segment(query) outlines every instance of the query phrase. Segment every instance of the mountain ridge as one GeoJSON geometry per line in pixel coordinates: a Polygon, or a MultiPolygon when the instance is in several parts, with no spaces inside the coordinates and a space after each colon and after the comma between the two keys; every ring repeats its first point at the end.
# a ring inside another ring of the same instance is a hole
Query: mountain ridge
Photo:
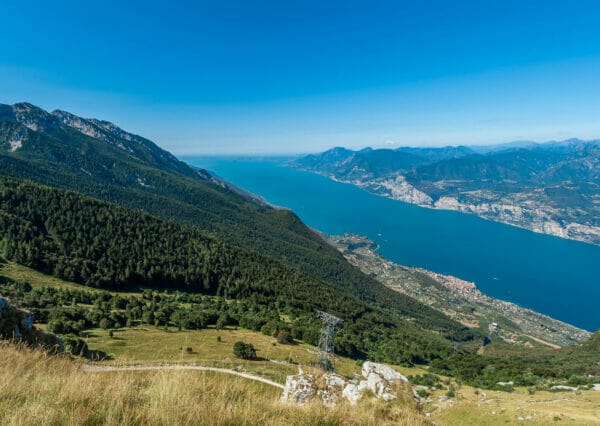
{"type": "Polygon", "coordinates": [[[376,194],[426,207],[459,211],[538,232],[600,245],[600,140],[567,139],[539,144],[535,143],[511,143],[494,147],[487,151],[467,146],[431,148],[401,147],[395,150],[386,149],[354,151],[337,148],[333,157],[332,150],[299,158],[289,163],[292,167],[321,174],[339,181],[353,184],[376,194]]]}

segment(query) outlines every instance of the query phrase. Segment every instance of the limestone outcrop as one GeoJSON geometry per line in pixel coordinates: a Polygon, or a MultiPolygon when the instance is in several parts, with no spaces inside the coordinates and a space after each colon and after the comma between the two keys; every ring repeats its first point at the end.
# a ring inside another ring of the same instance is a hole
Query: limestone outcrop
{"type": "MultiPolygon", "coordinates": [[[[282,401],[299,404],[304,404],[313,400],[319,400],[325,405],[332,405],[344,398],[351,404],[357,404],[367,393],[385,401],[391,401],[399,397],[398,391],[403,384],[408,384],[407,378],[389,366],[368,361],[362,364],[362,375],[365,380],[347,380],[334,373],[325,373],[317,378],[312,374],[304,374],[301,369],[298,375],[288,375],[282,397],[282,401]]],[[[413,398],[418,407],[422,405],[417,393],[411,388],[413,398]]]]}

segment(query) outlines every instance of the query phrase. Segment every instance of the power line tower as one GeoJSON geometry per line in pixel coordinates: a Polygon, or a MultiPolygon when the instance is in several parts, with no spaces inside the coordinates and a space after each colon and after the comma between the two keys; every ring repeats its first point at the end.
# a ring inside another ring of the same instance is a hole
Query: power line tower
{"type": "Polygon", "coordinates": [[[318,363],[324,370],[333,370],[332,358],[334,353],[334,341],[335,327],[339,325],[344,321],[341,319],[323,311],[317,311],[317,317],[321,319],[323,323],[320,333],[319,343],[318,346],[319,350],[318,354],[319,358],[318,363]]]}

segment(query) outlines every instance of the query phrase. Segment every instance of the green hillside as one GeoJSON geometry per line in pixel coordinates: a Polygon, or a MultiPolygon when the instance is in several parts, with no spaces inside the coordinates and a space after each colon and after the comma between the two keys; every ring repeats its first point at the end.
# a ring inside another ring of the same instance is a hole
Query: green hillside
{"type": "MultiPolygon", "coordinates": [[[[258,327],[282,314],[292,319],[291,333],[316,344],[317,321],[314,315],[315,309],[328,310],[346,320],[338,338],[338,347],[342,353],[400,362],[426,362],[448,353],[450,344],[428,329],[449,334],[464,332],[464,328],[446,317],[408,298],[414,309],[423,309],[420,316],[409,321],[400,318],[395,312],[364,301],[350,288],[337,288],[301,274],[277,261],[256,252],[228,245],[197,229],[170,222],[112,204],[92,199],[73,192],[48,187],[7,177],[0,177],[0,252],[6,259],[23,264],[52,275],[92,287],[117,290],[137,290],[141,288],[168,289],[244,301],[265,311],[260,316],[258,327]]],[[[231,317],[240,321],[239,314],[232,312],[231,317]]]]}
{"type": "MultiPolygon", "coordinates": [[[[317,344],[319,326],[314,310],[326,310],[345,319],[336,337],[335,348],[344,355],[399,364],[428,363],[437,371],[479,386],[494,387],[497,380],[511,380],[526,385],[531,378],[578,375],[599,365],[593,342],[560,351],[523,351],[492,344],[477,354],[483,335],[406,295],[392,291],[348,263],[341,254],[303,224],[292,212],[273,208],[204,171],[192,169],[146,139],[128,133],[105,121],[86,120],[58,110],[50,114],[27,103],[0,107],[0,256],[48,275],[97,289],[118,292],[118,297],[53,286],[33,287],[13,276],[4,276],[1,292],[12,301],[31,310],[54,331],[66,336],[68,344],[80,348],[79,334],[95,327],[123,327],[128,323],[193,329],[231,325],[268,333],[281,332],[308,343],[317,344]],[[464,341],[457,354],[452,355],[452,340],[464,341]]],[[[442,158],[456,153],[438,153],[442,158]]],[[[404,159],[415,154],[402,153],[404,159]]]]}
{"type": "Polygon", "coordinates": [[[444,333],[460,332],[449,319],[438,313],[411,320],[400,319],[394,312],[361,300],[351,289],[338,289],[309,277],[257,252],[230,246],[199,230],[68,191],[0,175],[0,254],[7,259],[95,289],[76,288],[71,285],[46,284],[30,284],[32,273],[21,273],[13,263],[0,267],[0,293],[17,305],[32,311],[37,319],[65,338],[65,345],[79,352],[85,349],[80,338],[93,328],[120,328],[138,324],[191,329],[232,325],[272,335],[282,333],[310,344],[317,344],[319,324],[314,314],[316,309],[326,309],[346,320],[336,336],[335,347],[340,354],[399,364],[429,363],[434,371],[480,387],[495,388],[498,381],[512,381],[525,387],[553,377],[581,381],[585,372],[600,368],[596,349],[597,335],[582,345],[556,350],[514,348],[496,343],[486,346],[479,355],[472,351],[480,346],[479,342],[461,345],[460,351],[453,355],[450,343],[434,332],[436,324],[445,326],[444,333]],[[106,289],[119,291],[107,294],[106,289]]]}
{"type": "Polygon", "coordinates": [[[409,318],[414,318],[425,327],[444,330],[451,329],[456,338],[472,338],[463,327],[437,314],[426,306],[384,287],[349,264],[338,252],[302,223],[292,211],[271,208],[204,171],[194,170],[148,140],[126,132],[112,124],[92,119],[83,119],[61,111],[49,113],[28,103],[0,106],[0,169],[4,174],[28,179],[48,185],[74,190],[90,196],[115,203],[210,232],[226,243],[259,252],[295,269],[304,275],[325,283],[339,290],[347,290],[361,299],[409,318]]]}

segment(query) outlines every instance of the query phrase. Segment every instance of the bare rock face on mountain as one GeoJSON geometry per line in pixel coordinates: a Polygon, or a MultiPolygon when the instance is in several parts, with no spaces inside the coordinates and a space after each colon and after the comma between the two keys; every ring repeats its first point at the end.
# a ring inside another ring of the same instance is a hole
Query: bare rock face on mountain
{"type": "MultiPolygon", "coordinates": [[[[400,397],[399,392],[404,391],[404,386],[408,386],[408,379],[389,366],[366,361],[362,367],[362,374],[365,380],[349,382],[337,374],[327,373],[320,377],[310,374],[305,374],[301,371],[296,375],[288,376],[282,397],[282,401],[301,404],[317,399],[327,406],[332,405],[344,398],[353,405],[357,403],[365,396],[365,392],[369,391],[375,398],[391,401],[400,397]]],[[[414,390],[408,387],[417,406],[421,407],[421,400],[414,390]]]]}

